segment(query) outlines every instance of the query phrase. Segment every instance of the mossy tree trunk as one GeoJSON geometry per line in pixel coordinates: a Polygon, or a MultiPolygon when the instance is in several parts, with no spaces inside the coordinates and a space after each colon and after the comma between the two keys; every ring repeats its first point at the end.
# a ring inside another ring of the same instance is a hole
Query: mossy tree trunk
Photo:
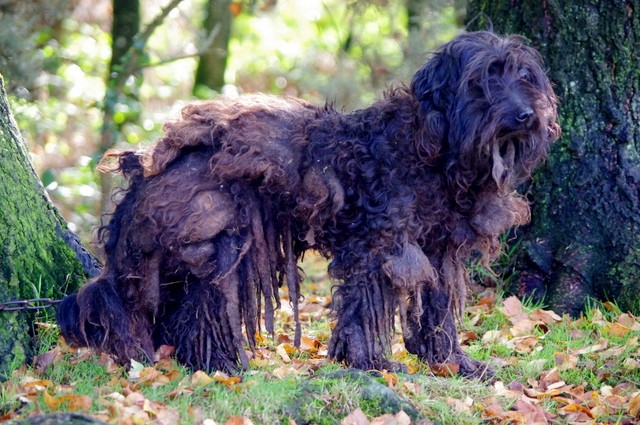
{"type": "Polygon", "coordinates": [[[231,32],[232,14],[230,8],[231,0],[208,0],[205,11],[206,15],[203,27],[204,31],[209,37],[213,37],[210,44],[205,52],[200,55],[195,77],[193,93],[199,97],[208,97],[209,90],[214,90],[220,92],[225,83],[224,76],[226,68],[228,53],[228,45],[231,32]]]}
{"type": "MultiPolygon", "coordinates": [[[[30,159],[7,103],[3,81],[0,75],[0,302],[42,297],[60,299],[67,292],[75,291],[87,275],[97,274],[98,268],[96,261],[81,245],[78,238],[68,230],[65,222],[51,203],[31,164],[30,159]]],[[[33,311],[0,311],[0,380],[12,369],[21,365],[33,355],[32,326],[35,315],[33,311]]]]}
{"type": "Polygon", "coordinates": [[[620,307],[640,313],[640,155],[640,1],[572,0],[555,1],[521,0],[470,0],[467,17],[473,20],[470,30],[492,28],[497,33],[522,33],[540,50],[546,62],[559,99],[560,122],[564,136],[552,147],[548,163],[536,174],[530,190],[533,202],[533,220],[519,248],[518,279],[520,293],[544,295],[554,309],[576,313],[582,309],[588,296],[604,299],[615,299],[620,307]]]}

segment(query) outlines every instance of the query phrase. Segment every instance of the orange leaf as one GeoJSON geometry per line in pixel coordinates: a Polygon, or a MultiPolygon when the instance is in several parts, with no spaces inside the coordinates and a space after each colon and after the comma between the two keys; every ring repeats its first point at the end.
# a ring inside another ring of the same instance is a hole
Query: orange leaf
{"type": "Polygon", "coordinates": [[[225,422],[225,425],[253,425],[253,423],[249,418],[238,416],[232,416],[228,418],[227,422],[225,422]]]}
{"type": "Polygon", "coordinates": [[[317,339],[312,339],[303,335],[301,338],[300,349],[301,350],[306,352],[315,353],[317,352],[321,344],[317,339]]]}
{"type": "Polygon", "coordinates": [[[629,413],[632,417],[637,418],[640,414],[640,393],[636,394],[630,398],[628,406],[629,413]]]}
{"type": "Polygon", "coordinates": [[[569,413],[576,412],[580,412],[584,413],[593,419],[594,417],[589,408],[586,407],[582,405],[573,403],[575,404],[570,404],[559,409],[561,413],[567,414],[569,413]]]}
{"type": "Polygon", "coordinates": [[[158,362],[158,361],[170,358],[175,352],[175,346],[167,345],[162,345],[155,351],[154,356],[154,361],[158,362]]]}
{"type": "Polygon", "coordinates": [[[396,374],[394,373],[390,373],[386,371],[381,371],[382,378],[383,378],[388,387],[393,388],[398,382],[398,378],[396,374]]]}
{"type": "Polygon", "coordinates": [[[456,363],[441,363],[439,364],[434,364],[430,366],[431,371],[434,375],[442,377],[448,377],[457,375],[459,371],[460,365],[456,363]]]}

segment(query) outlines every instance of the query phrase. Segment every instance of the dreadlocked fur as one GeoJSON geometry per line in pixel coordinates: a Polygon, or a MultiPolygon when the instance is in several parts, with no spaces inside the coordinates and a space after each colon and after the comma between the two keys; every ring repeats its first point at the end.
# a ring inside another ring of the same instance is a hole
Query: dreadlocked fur
{"type": "Polygon", "coordinates": [[[298,315],[301,275],[296,264],[306,250],[315,249],[331,261],[328,273],[338,282],[333,301],[338,320],[330,341],[329,356],[357,368],[368,369],[396,368],[387,358],[395,313],[400,311],[407,348],[428,362],[459,362],[463,375],[479,376],[484,366],[468,358],[457,345],[454,315],[462,311],[468,279],[464,261],[478,253],[486,263],[499,253],[499,234],[530,219],[528,203],[514,190],[545,157],[548,144],[558,137],[555,97],[538,55],[518,36],[502,38],[488,32],[466,33],[440,48],[415,75],[410,86],[395,87],[373,106],[344,115],[329,106],[317,107],[296,99],[257,95],[231,99],[225,98],[186,106],[180,120],[166,124],[164,136],[147,152],[109,152],[103,162],[129,180],[110,222],[99,230],[107,257],[103,274],[63,302],[58,317],[64,337],[77,344],[98,347],[122,360],[151,358],[159,344],[175,345],[177,358],[193,368],[233,370],[248,367],[245,343],[253,350],[262,312],[267,332],[273,333],[274,310],[280,306],[278,290],[286,282],[296,325],[295,344],[301,339],[298,315]]]}

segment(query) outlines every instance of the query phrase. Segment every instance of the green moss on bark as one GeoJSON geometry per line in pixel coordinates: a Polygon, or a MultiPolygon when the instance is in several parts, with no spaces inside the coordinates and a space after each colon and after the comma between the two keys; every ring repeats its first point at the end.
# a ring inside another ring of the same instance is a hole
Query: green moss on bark
{"type": "MultiPolygon", "coordinates": [[[[61,298],[65,293],[76,290],[84,279],[85,274],[76,254],[64,241],[63,234],[67,231],[66,224],[48,199],[46,193],[34,171],[18,130],[7,103],[3,83],[0,76],[0,302],[39,297],[61,298]]],[[[33,312],[0,312],[0,376],[27,360],[32,354],[32,333],[33,312]]]]}
{"type": "Polygon", "coordinates": [[[637,46],[640,42],[640,4],[636,1],[607,2],[591,0],[545,1],[471,0],[468,9],[469,18],[478,16],[471,29],[486,28],[491,21],[496,32],[524,34],[542,52],[559,99],[559,119],[564,135],[552,148],[548,162],[536,175],[532,190],[533,220],[519,254],[519,269],[533,281],[532,287],[546,289],[546,299],[555,309],[575,312],[581,311],[587,296],[617,300],[640,314],[640,270],[635,266],[636,254],[640,248],[640,110],[640,57],[637,46]],[[534,259],[543,244],[551,257],[542,268],[534,259]]]}

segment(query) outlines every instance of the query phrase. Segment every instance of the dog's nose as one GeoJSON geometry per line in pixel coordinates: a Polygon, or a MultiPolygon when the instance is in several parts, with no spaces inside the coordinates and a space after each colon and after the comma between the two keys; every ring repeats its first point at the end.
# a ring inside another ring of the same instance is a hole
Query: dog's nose
{"type": "Polygon", "coordinates": [[[528,122],[529,122],[534,113],[532,109],[527,107],[522,109],[517,112],[515,116],[517,121],[520,123],[524,124],[528,122]]]}

